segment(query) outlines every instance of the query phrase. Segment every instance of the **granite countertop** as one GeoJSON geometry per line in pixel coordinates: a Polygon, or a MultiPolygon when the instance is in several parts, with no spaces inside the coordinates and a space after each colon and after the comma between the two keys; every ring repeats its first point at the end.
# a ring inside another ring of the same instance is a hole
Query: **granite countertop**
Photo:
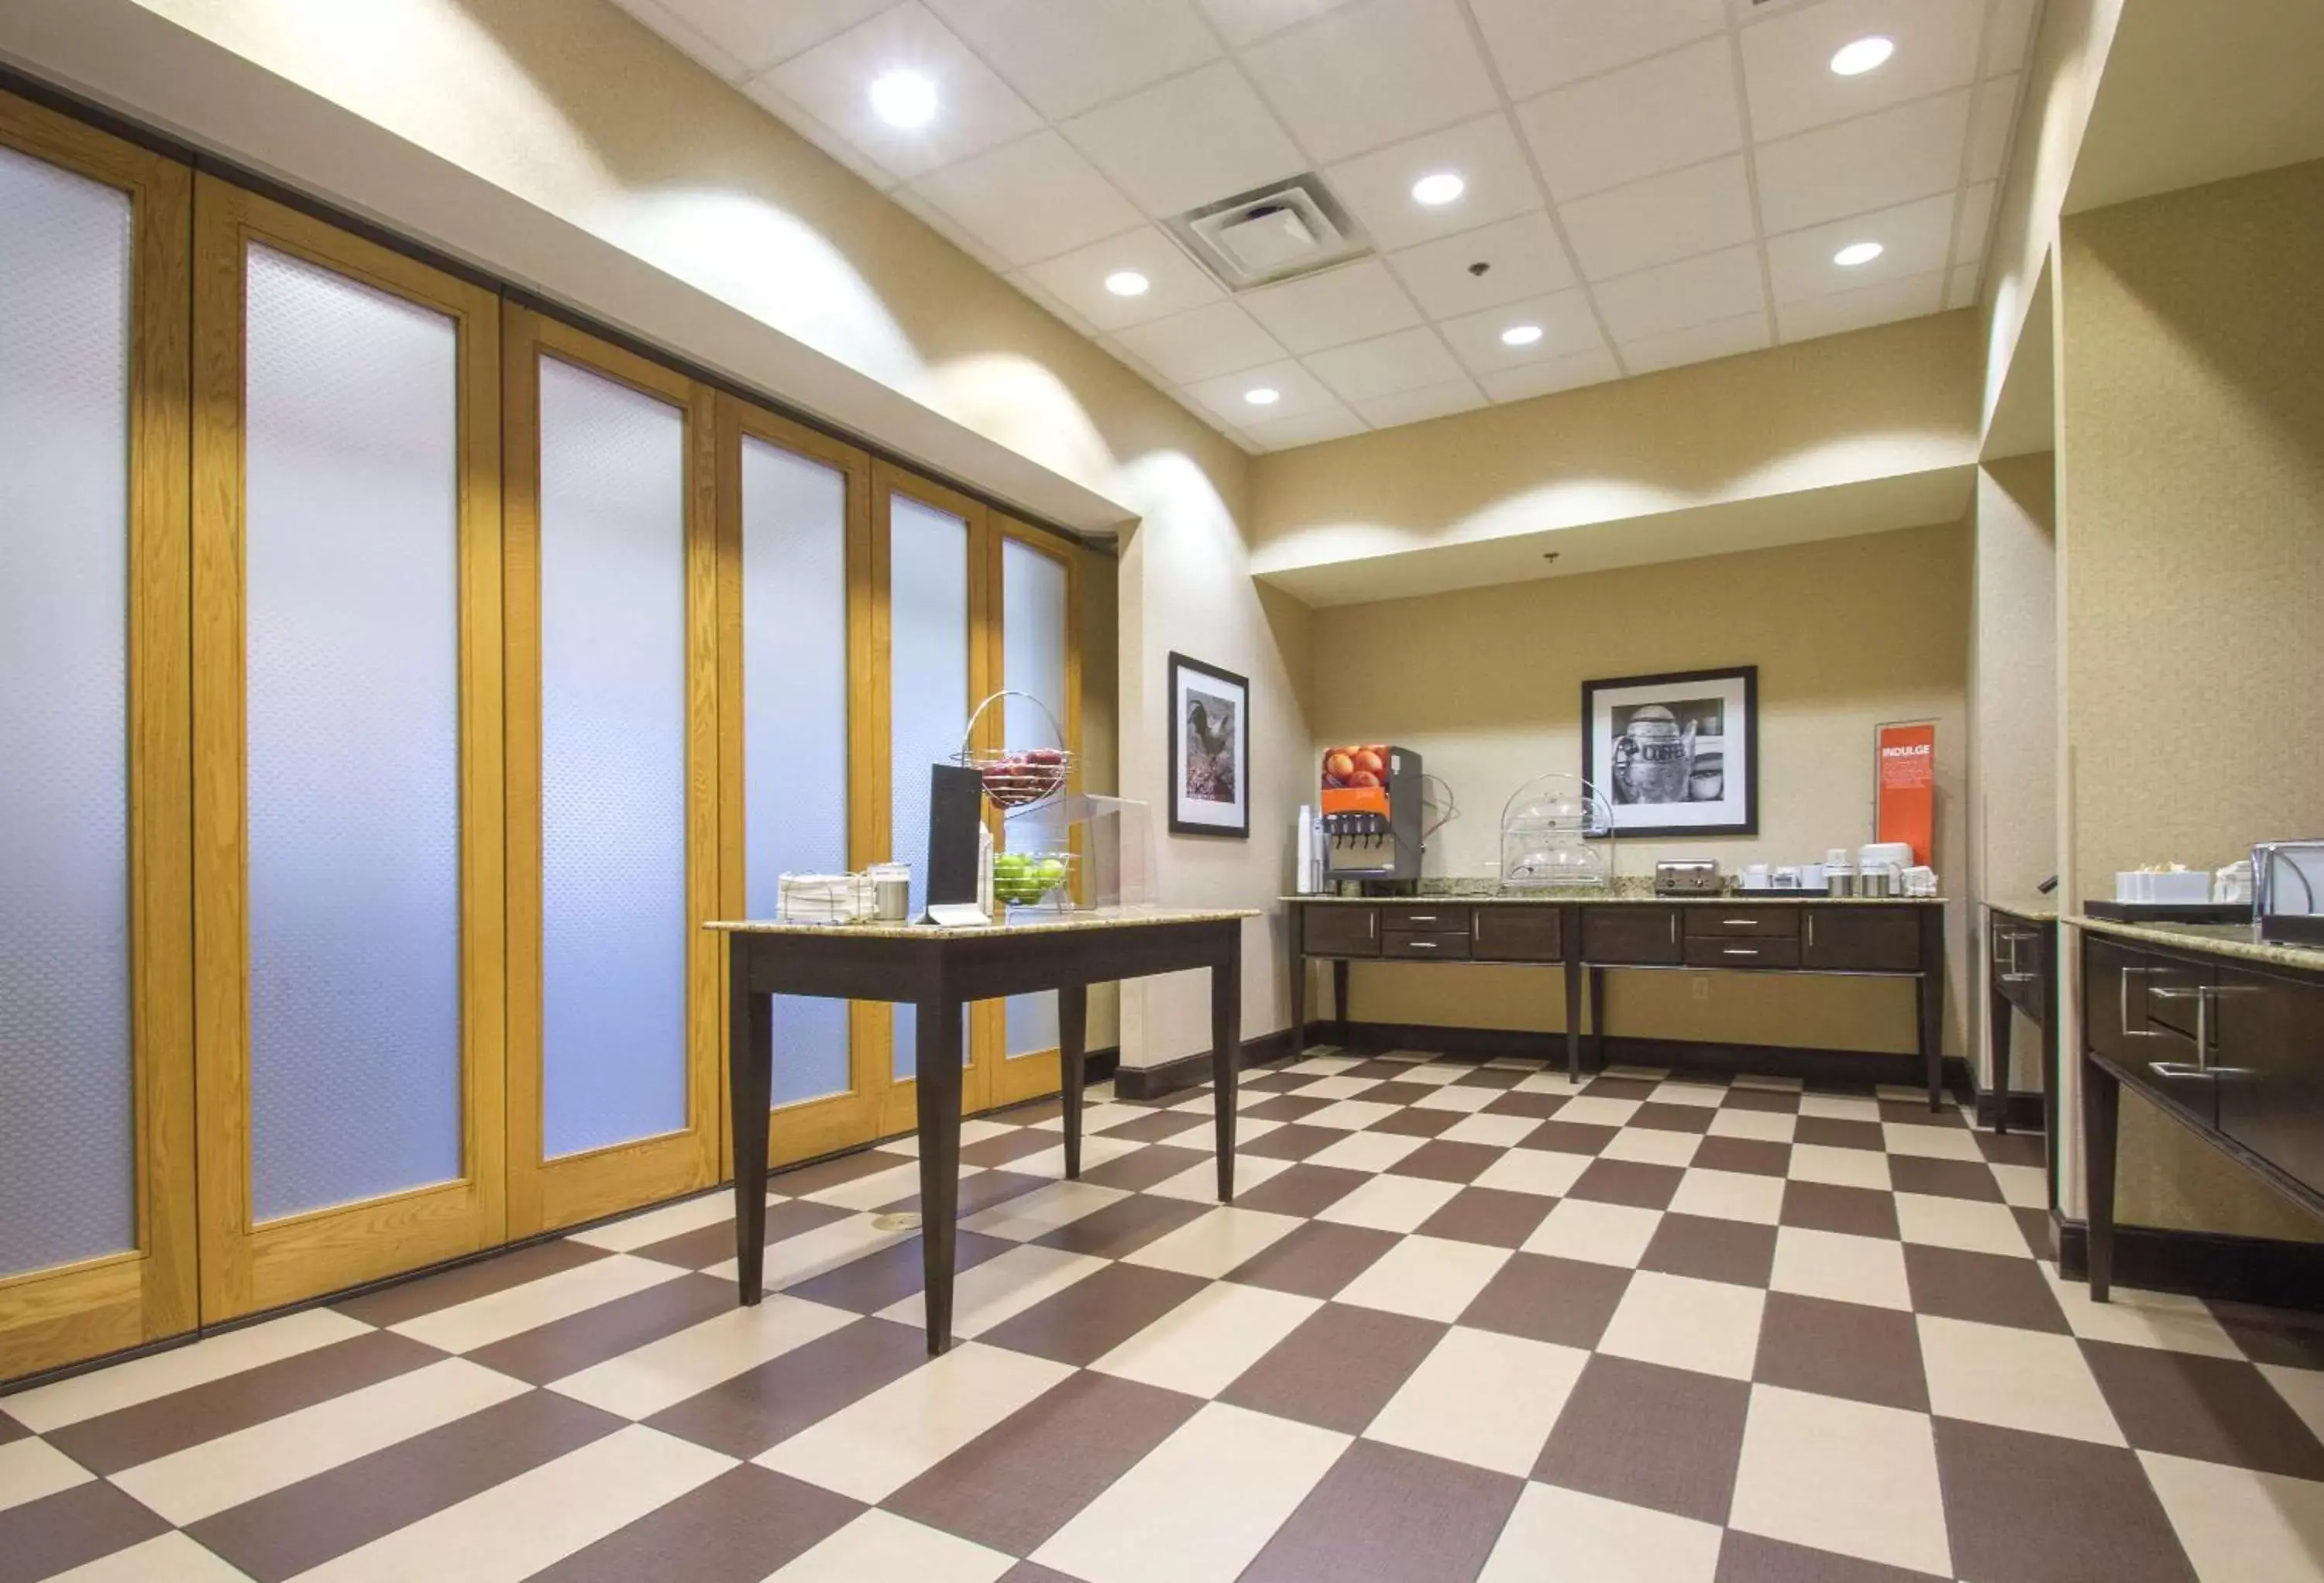
{"type": "Polygon", "coordinates": [[[2129,923],[2098,918],[2080,914],[2067,914],[2062,921],[2079,929],[2149,943],[2315,972],[2324,972],[2324,948],[2263,942],[2257,938],[2255,925],[2236,924],[2129,923]]]}
{"type": "Polygon", "coordinates": [[[2055,922],[2061,916],[2056,897],[2051,897],[2027,899],[2009,898],[1985,898],[1983,905],[1992,910],[2007,913],[2016,917],[2035,922],[2055,922]]]}
{"type": "Polygon", "coordinates": [[[707,921],[703,927],[715,932],[812,935],[842,934],[853,937],[894,939],[952,939],[1111,929],[1135,926],[1248,919],[1260,916],[1258,909],[1180,909],[1148,907],[1103,907],[1065,912],[1040,911],[1013,913],[1004,922],[971,925],[945,925],[872,922],[851,924],[794,923],[770,919],[707,921]]]}

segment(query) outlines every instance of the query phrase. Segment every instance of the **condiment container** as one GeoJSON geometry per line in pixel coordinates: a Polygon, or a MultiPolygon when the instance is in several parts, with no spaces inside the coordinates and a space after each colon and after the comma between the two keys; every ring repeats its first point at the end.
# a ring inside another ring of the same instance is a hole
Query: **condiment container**
{"type": "Polygon", "coordinates": [[[1857,894],[1857,876],[1852,864],[1828,862],[1824,866],[1826,879],[1826,893],[1831,897],[1852,897],[1857,894]]]}

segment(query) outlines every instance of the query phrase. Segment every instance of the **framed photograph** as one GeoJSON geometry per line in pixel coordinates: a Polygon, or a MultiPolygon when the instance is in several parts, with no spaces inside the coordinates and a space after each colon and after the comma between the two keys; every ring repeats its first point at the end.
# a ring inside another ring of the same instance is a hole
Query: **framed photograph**
{"type": "Polygon", "coordinates": [[[1613,834],[1639,836],[1752,835],[1757,833],[1757,667],[1739,667],[1586,681],[1582,687],[1583,776],[1609,801],[1613,834]]]}
{"type": "Polygon", "coordinates": [[[1248,678],[1174,653],[1168,656],[1168,695],[1171,703],[1169,757],[1170,778],[1170,833],[1249,838],[1250,728],[1248,678]]]}

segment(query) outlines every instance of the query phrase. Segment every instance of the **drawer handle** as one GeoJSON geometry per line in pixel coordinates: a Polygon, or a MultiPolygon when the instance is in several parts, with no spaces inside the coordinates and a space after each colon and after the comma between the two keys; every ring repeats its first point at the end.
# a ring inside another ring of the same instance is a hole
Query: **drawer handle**
{"type": "Polygon", "coordinates": [[[1434,950],[1438,948],[1436,943],[1428,941],[1413,941],[1407,943],[1408,948],[1418,950],[1434,950]]]}
{"type": "Polygon", "coordinates": [[[1806,917],[1806,945],[1812,949],[1814,944],[1815,914],[1811,909],[1806,917]]]}
{"type": "Polygon", "coordinates": [[[1426,915],[1408,914],[1406,920],[1409,923],[1433,923],[1437,921],[1436,915],[1426,915]]]}
{"type": "Polygon", "coordinates": [[[1755,957],[1761,953],[1757,948],[1725,948],[1721,953],[1731,956],[1741,956],[1755,957]]]}
{"type": "Polygon", "coordinates": [[[2157,1061],[2147,1063],[2157,1075],[2168,1080],[2193,1080],[2216,1081],[2218,1074],[2214,1070],[2193,1063],[2177,1062],[2157,1061]]]}
{"type": "Polygon", "coordinates": [[[2172,1000],[2193,999],[2197,1011],[2195,1040],[2198,1067],[2207,1076],[2212,1072],[2209,1055],[2211,1046],[2210,1015],[2212,994],[2210,986],[2199,986],[2149,988],[2148,998],[2172,1000]]]}
{"type": "Polygon", "coordinates": [[[2125,1037],[2158,1038],[2163,1035],[2150,1028],[2133,1026],[2128,997],[2130,979],[2135,975],[2143,977],[2157,970],[2126,964],[2118,970],[2118,1022],[2125,1037]]]}
{"type": "Polygon", "coordinates": [[[1674,945],[1678,943],[1679,933],[1679,916],[1674,909],[1669,914],[1670,935],[1670,943],[1674,945]]]}
{"type": "Polygon", "coordinates": [[[1757,927],[1759,920],[1749,918],[1729,918],[1721,920],[1722,926],[1738,927],[1757,927]]]}

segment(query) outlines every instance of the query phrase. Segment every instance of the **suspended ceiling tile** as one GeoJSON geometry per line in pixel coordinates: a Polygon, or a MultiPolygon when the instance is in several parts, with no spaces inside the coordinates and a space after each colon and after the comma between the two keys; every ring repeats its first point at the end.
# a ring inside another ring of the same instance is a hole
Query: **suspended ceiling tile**
{"type": "Polygon", "coordinates": [[[1121,330],[1113,337],[1170,384],[1185,386],[1283,358],[1285,350],[1236,302],[1222,301],[1121,330]]]}
{"type": "Polygon", "coordinates": [[[1606,0],[1470,0],[1471,7],[1491,50],[1508,94],[1518,99],[1638,60],[1720,32],[1729,21],[1720,0],[1644,0],[1610,4],[1606,0]]]}
{"type": "Polygon", "coordinates": [[[1591,289],[1609,333],[1620,343],[1680,330],[1719,320],[1736,318],[1766,306],[1760,250],[1757,244],[1745,244],[1598,283],[1591,289]]]}
{"type": "Polygon", "coordinates": [[[2023,70],[2030,58],[2039,0],[1997,0],[1987,27],[1982,70],[1990,77],[2023,70]]]}
{"type": "Polygon", "coordinates": [[[1772,288],[1778,305],[1835,293],[1857,291],[1901,278],[1944,269],[1950,249],[1957,195],[1950,191],[1913,203],[1771,238],[1766,246],[1772,288]],[[1879,243],[1883,252],[1869,262],[1850,267],[1836,263],[1835,255],[1843,248],[1860,242],[1879,243]]]}
{"type": "Polygon", "coordinates": [[[1838,293],[1784,305],[1778,310],[1783,340],[1787,343],[1863,328],[1939,311],[1942,306],[1946,275],[1941,271],[1906,277],[1857,290],[1838,293]]]}
{"type": "Polygon", "coordinates": [[[1541,192],[1508,116],[1497,112],[1398,143],[1325,169],[1323,178],[1376,246],[1386,252],[1402,248],[1541,208],[1541,192]],[[1443,172],[1458,173],[1467,185],[1460,198],[1440,207],[1423,206],[1412,197],[1412,188],[1422,177],[1443,172]]]}
{"type": "Polygon", "coordinates": [[[1241,57],[1251,77],[1302,146],[1318,161],[1332,161],[1495,109],[1499,97],[1456,0],[1359,0],[1305,27],[1251,46],[1241,57]]]}
{"type": "Polygon", "coordinates": [[[1997,192],[1997,183],[1987,181],[1966,189],[1960,195],[1960,214],[1956,225],[1953,245],[1953,256],[1956,262],[1977,261],[1983,256],[1989,235],[1997,192]]]}
{"type": "Polygon", "coordinates": [[[1773,343],[1766,315],[1763,310],[1620,344],[1621,358],[1632,373],[1643,373],[1762,349],[1773,343]]]}
{"type": "Polygon", "coordinates": [[[1423,327],[1310,355],[1305,365],[1338,396],[1351,402],[1462,378],[1462,370],[1434,329],[1423,327]]]}
{"type": "Polygon", "coordinates": [[[1751,240],[1756,234],[1743,159],[1735,155],[1560,205],[1559,212],[1587,278],[1604,280],[1751,240]]]}
{"type": "Polygon", "coordinates": [[[1578,288],[1524,300],[1444,320],[1437,327],[1456,356],[1471,373],[1482,373],[1556,361],[1604,346],[1587,293],[1578,288]],[[1543,332],[1540,340],[1514,347],[1502,340],[1504,331],[1519,325],[1537,326],[1543,332]]]}
{"type": "Polygon", "coordinates": [[[1997,179],[2002,172],[2012,128],[2015,121],[2021,80],[2016,75],[1989,80],[1980,87],[1971,116],[1964,167],[1965,179],[1971,182],[1997,179]]]}
{"type": "Polygon", "coordinates": [[[1232,63],[1221,61],[1150,87],[1063,124],[1060,129],[1152,217],[1167,217],[1305,170],[1305,158],[1232,63]]]}
{"type": "Polygon", "coordinates": [[[1610,351],[1603,349],[1480,374],[1478,382],[1496,402],[1522,400],[1617,379],[1622,372],[1610,351]]]}
{"type": "Polygon", "coordinates": [[[1276,422],[1324,411],[1340,404],[1314,374],[1296,362],[1281,361],[1186,385],[1186,393],[1231,426],[1245,428],[1254,420],[1263,423],[1276,422]],[[1247,401],[1248,392],[1259,388],[1275,390],[1278,400],[1262,408],[1247,401]]]}
{"type": "Polygon", "coordinates": [[[771,5],[761,0],[659,0],[659,5],[713,42],[751,73],[761,72],[858,25],[895,4],[895,0],[789,0],[771,5]]]}
{"type": "Polygon", "coordinates": [[[1212,60],[1221,53],[1216,38],[1188,0],[927,0],[933,10],[1039,111],[1054,123],[1212,60]]]}
{"type": "Polygon", "coordinates": [[[1238,299],[1287,350],[1301,354],[1372,337],[1419,324],[1422,318],[1406,292],[1380,261],[1369,258],[1287,282],[1245,292],[1238,299]]]}
{"type": "Polygon", "coordinates": [[[1348,0],[1199,0],[1202,6],[1231,46],[1239,49],[1266,36],[1312,19],[1346,4],[1348,0]]]}
{"type": "Polygon", "coordinates": [[[1895,106],[1969,84],[1978,76],[1979,40],[1987,0],[1825,0],[1821,4],[1768,19],[1742,30],[1741,46],[1754,135],[1764,143],[1895,106]],[[1845,44],[1874,34],[1892,39],[1896,51],[1880,69],[1850,78],[1831,71],[1830,60],[1845,44]]]}
{"type": "Polygon", "coordinates": [[[1388,262],[1430,318],[1440,319],[1557,290],[1575,283],[1571,263],[1546,212],[1540,210],[1392,253],[1388,262]],[[1479,262],[1488,266],[1481,274],[1473,272],[1479,262]]]}
{"type": "Polygon", "coordinates": [[[1555,198],[1563,201],[1732,152],[1743,147],[1742,124],[1735,91],[1732,51],[1723,36],[1524,102],[1517,115],[1555,198]]]}
{"type": "Polygon", "coordinates": [[[1213,277],[1195,264],[1166,233],[1152,225],[1147,225],[1030,266],[1025,273],[1074,310],[1077,315],[1100,331],[1117,330],[1223,299],[1225,293],[1213,277]],[[1143,274],[1150,284],[1147,292],[1131,298],[1116,295],[1105,289],[1106,279],[1122,270],[1143,274]]]}
{"type": "Polygon", "coordinates": [[[1354,405],[1367,421],[1378,428],[1424,421],[1476,409],[1489,404],[1489,399],[1472,381],[1464,377],[1454,381],[1360,400],[1354,405]]]}
{"type": "Polygon", "coordinates": [[[1250,442],[1264,451],[1282,450],[1344,437],[1367,430],[1366,421],[1336,400],[1329,406],[1299,416],[1244,426],[1239,432],[1250,442]]]}
{"type": "Polygon", "coordinates": [[[921,177],[909,187],[944,210],[1012,266],[1036,262],[1139,225],[1142,217],[1137,208],[1056,132],[1047,130],[921,177]]]}
{"type": "Polygon", "coordinates": [[[1762,223],[1770,235],[1885,207],[1954,188],[1960,180],[1970,92],[1962,90],[1762,145],[1756,155],[1762,223]]]}

